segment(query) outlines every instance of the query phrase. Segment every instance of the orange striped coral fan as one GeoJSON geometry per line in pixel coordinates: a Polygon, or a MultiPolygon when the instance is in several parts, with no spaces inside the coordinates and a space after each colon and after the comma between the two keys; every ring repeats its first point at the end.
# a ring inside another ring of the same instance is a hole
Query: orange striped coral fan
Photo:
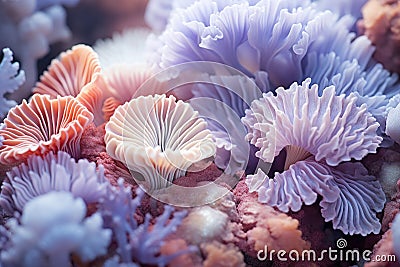
{"type": "Polygon", "coordinates": [[[108,86],[103,76],[97,53],[89,46],[80,44],[73,47],[69,50],[60,54],[59,58],[53,60],[48,70],[44,72],[36,86],[33,90],[34,93],[45,94],[49,95],[54,100],[58,95],[63,96],[71,96],[75,97],[93,113],[99,124],[102,120],[101,110],[103,99],[103,92],[106,97],[108,94],[108,86]]]}
{"type": "Polygon", "coordinates": [[[80,146],[80,138],[85,128],[93,119],[93,115],[81,104],[77,100],[70,96],[64,97],[58,97],[52,100],[49,96],[35,94],[32,98],[29,103],[25,100],[18,106],[11,109],[4,121],[5,127],[0,130],[0,135],[4,137],[3,145],[0,149],[0,163],[5,164],[16,164],[22,162],[32,154],[43,155],[51,150],[55,152],[60,150],[68,152],[74,157],[79,156],[80,146]]]}

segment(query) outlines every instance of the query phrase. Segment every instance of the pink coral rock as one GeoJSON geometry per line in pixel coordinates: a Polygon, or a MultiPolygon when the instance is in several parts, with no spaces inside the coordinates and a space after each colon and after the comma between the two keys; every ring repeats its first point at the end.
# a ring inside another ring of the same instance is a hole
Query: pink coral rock
{"type": "Polygon", "coordinates": [[[400,2],[396,0],[369,0],[362,9],[363,19],[359,24],[360,31],[368,37],[376,47],[374,58],[385,66],[386,69],[395,72],[400,73],[400,22],[399,18],[400,14],[400,2]]]}
{"type": "Polygon", "coordinates": [[[280,212],[269,206],[258,202],[256,193],[244,193],[249,189],[245,189],[246,185],[244,181],[241,181],[238,185],[234,192],[237,197],[239,202],[238,209],[239,216],[241,217],[243,229],[246,232],[247,240],[246,248],[244,248],[249,255],[255,258],[258,251],[263,249],[267,245],[268,249],[283,250],[287,251],[292,250],[302,251],[310,248],[310,244],[302,238],[302,233],[298,228],[299,224],[298,220],[292,218],[284,213],[280,212]]]}
{"type": "Polygon", "coordinates": [[[232,267],[242,267],[246,266],[244,262],[244,257],[240,250],[232,244],[227,245],[214,241],[214,242],[202,244],[201,249],[203,253],[204,253],[206,257],[203,263],[203,267],[224,267],[228,265],[232,267]]]}

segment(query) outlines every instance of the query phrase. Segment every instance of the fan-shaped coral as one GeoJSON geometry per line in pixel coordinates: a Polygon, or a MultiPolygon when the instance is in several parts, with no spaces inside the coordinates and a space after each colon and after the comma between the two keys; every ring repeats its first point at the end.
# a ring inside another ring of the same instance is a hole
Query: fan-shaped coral
{"type": "Polygon", "coordinates": [[[184,175],[188,167],[199,161],[215,155],[215,146],[211,137],[210,131],[206,129],[207,123],[202,119],[198,115],[189,104],[176,100],[174,96],[156,95],[136,98],[118,108],[107,124],[105,139],[107,152],[113,157],[123,162],[130,169],[142,175],[151,190],[163,188],[169,185],[174,179],[184,175]]]}
{"type": "MultiPolygon", "coordinates": [[[[368,109],[382,125],[381,133],[384,129],[384,110],[388,100],[398,88],[398,75],[392,75],[372,59],[374,48],[365,36],[356,37],[350,30],[355,20],[349,16],[340,16],[319,6],[320,2],[282,0],[238,1],[205,0],[196,2],[186,8],[173,10],[165,31],[160,35],[157,52],[154,56],[155,65],[162,69],[188,62],[210,61],[229,65],[255,80],[262,91],[272,91],[279,86],[287,87],[294,81],[301,82],[310,76],[320,87],[319,96],[325,87],[334,85],[337,95],[358,92],[357,106],[366,103],[368,109]]],[[[222,92],[215,93],[214,85],[193,88],[195,97],[213,97],[217,99],[232,97],[222,92]]],[[[213,132],[219,136],[225,135],[222,129],[214,127],[213,132]]],[[[235,146],[230,140],[224,140],[224,147],[235,146]]],[[[238,99],[226,104],[234,104],[242,99],[238,99]]],[[[238,109],[238,116],[245,116],[238,109]]],[[[255,166],[254,159],[249,162],[255,166]]],[[[230,106],[235,110],[235,106],[230,106]]]]}
{"type": "Polygon", "coordinates": [[[242,119],[249,131],[247,139],[261,150],[255,154],[264,161],[269,163],[279,161],[282,153],[286,153],[284,167],[274,174],[274,179],[270,179],[260,168],[255,175],[248,176],[248,185],[259,184],[258,192],[260,201],[277,207],[283,211],[293,210],[298,211],[301,207],[303,202],[308,205],[315,202],[318,194],[324,198],[321,202],[322,214],[327,221],[333,221],[334,227],[351,234],[358,233],[365,235],[371,232],[378,233],[380,225],[374,213],[382,210],[385,199],[384,194],[379,183],[373,176],[369,176],[367,171],[362,164],[345,162],[354,159],[359,160],[369,153],[374,153],[382,139],[375,133],[379,125],[367,110],[365,104],[358,107],[356,103],[357,99],[353,94],[336,96],[334,86],[323,89],[321,98],[318,94],[318,85],[309,86],[312,80],[308,79],[299,86],[296,82],[287,90],[281,87],[276,90],[277,97],[271,93],[265,94],[262,99],[253,101],[251,109],[246,111],[246,116],[242,119]]]}
{"type": "Polygon", "coordinates": [[[85,128],[93,119],[93,115],[85,107],[72,97],[61,97],[51,100],[49,96],[35,94],[28,103],[25,99],[22,104],[11,109],[4,121],[5,127],[0,130],[0,135],[4,137],[3,145],[0,149],[0,162],[3,164],[16,164],[24,161],[31,155],[42,155],[50,151],[56,152],[60,150],[68,152],[74,157],[79,157],[80,147],[80,138],[85,128]]]}
{"type": "Polygon", "coordinates": [[[75,198],[70,192],[51,192],[34,199],[27,203],[23,210],[20,223],[14,218],[7,223],[12,234],[8,248],[0,252],[1,261],[7,266],[66,266],[71,266],[71,257],[73,253],[76,256],[83,262],[88,262],[99,256],[107,253],[107,249],[111,239],[111,229],[103,229],[103,220],[100,214],[96,213],[86,219],[86,207],[84,201],[79,198],[75,198]]]}
{"type": "Polygon", "coordinates": [[[98,202],[105,193],[105,188],[106,184],[104,176],[104,168],[100,165],[96,171],[96,164],[85,159],[82,159],[77,162],[67,153],[60,151],[56,154],[50,153],[43,157],[39,156],[31,156],[27,162],[15,167],[7,174],[8,180],[3,182],[2,189],[0,196],[0,205],[7,213],[11,215],[16,211],[22,211],[26,203],[38,196],[51,191],[66,191],[70,192],[76,197],[80,197],[88,204],[98,202]]]}
{"type": "Polygon", "coordinates": [[[0,116],[3,117],[9,110],[9,109],[17,104],[14,100],[7,100],[4,95],[7,93],[11,93],[18,89],[25,81],[25,74],[23,70],[19,71],[19,64],[16,62],[12,63],[13,58],[13,54],[11,50],[7,48],[3,49],[4,56],[0,64],[0,95],[1,93],[0,102],[0,116]]]}
{"type": "Polygon", "coordinates": [[[95,115],[96,122],[101,122],[103,118],[101,111],[103,101],[103,97],[109,96],[109,88],[103,76],[102,71],[98,57],[91,47],[84,45],[76,45],[69,50],[60,54],[59,59],[54,59],[48,69],[41,77],[35,88],[33,89],[34,93],[45,94],[49,95],[53,100],[58,96],[71,96],[76,97],[83,104],[95,115]]]}

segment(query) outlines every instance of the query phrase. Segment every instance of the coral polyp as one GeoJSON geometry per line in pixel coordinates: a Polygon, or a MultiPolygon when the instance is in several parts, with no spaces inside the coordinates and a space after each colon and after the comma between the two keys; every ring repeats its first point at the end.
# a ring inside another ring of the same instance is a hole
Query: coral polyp
{"type": "Polygon", "coordinates": [[[143,96],[136,98],[119,107],[106,125],[105,141],[107,152],[114,158],[124,163],[131,170],[142,176],[151,190],[164,188],[171,184],[174,179],[184,175],[186,171],[192,164],[208,158],[214,156],[216,149],[210,132],[207,128],[207,123],[202,119],[198,115],[189,104],[176,100],[174,96],[156,95],[154,96],[143,96]]]}

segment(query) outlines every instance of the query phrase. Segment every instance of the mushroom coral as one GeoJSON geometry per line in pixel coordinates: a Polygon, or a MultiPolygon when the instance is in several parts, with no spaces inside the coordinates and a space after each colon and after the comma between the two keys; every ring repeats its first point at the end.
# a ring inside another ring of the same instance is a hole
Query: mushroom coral
{"type": "Polygon", "coordinates": [[[108,85],[104,78],[98,57],[91,47],[84,45],[75,45],[69,50],[60,54],[58,59],[53,59],[47,71],[45,71],[33,90],[34,93],[49,95],[52,100],[59,96],[74,96],[94,114],[96,123],[100,123],[103,121],[102,108],[104,98],[109,95],[109,90],[108,85]]]}
{"type": "Polygon", "coordinates": [[[80,197],[88,204],[98,202],[101,197],[105,194],[106,181],[104,177],[104,169],[101,165],[96,170],[96,164],[85,159],[82,159],[77,162],[67,153],[60,151],[55,154],[52,151],[43,157],[34,155],[28,158],[27,162],[15,167],[7,173],[8,180],[3,182],[0,198],[0,205],[5,212],[11,215],[16,211],[22,212],[25,204],[34,198],[52,191],[64,191],[71,192],[74,197],[80,197]]]}
{"type": "Polygon", "coordinates": [[[118,106],[123,104],[133,98],[138,96],[137,92],[140,87],[154,74],[147,63],[150,49],[146,41],[150,34],[149,30],[142,28],[132,28],[119,33],[114,34],[112,39],[98,40],[94,46],[94,50],[98,53],[100,62],[110,87],[110,96],[105,99],[103,107],[104,118],[107,122],[118,106]]]}
{"type": "Polygon", "coordinates": [[[3,145],[0,149],[0,162],[7,165],[20,163],[24,161],[31,155],[43,155],[50,151],[56,152],[60,150],[65,151],[75,157],[79,157],[80,151],[80,138],[85,128],[93,119],[93,115],[85,107],[72,97],[59,97],[52,99],[47,95],[40,95],[36,94],[31,99],[29,103],[25,100],[19,105],[11,109],[4,121],[5,127],[0,130],[0,135],[4,137],[3,145]]]}
{"type": "Polygon", "coordinates": [[[105,143],[107,152],[114,158],[122,162],[131,170],[136,172],[135,177],[141,176],[145,181],[148,188],[152,190],[164,188],[171,184],[174,179],[184,175],[186,171],[192,164],[215,155],[215,145],[212,139],[210,131],[206,129],[207,124],[189,104],[176,100],[174,96],[156,95],[154,96],[141,96],[130,101],[119,107],[106,125],[105,143]]]}
{"type": "Polygon", "coordinates": [[[10,219],[7,223],[11,236],[9,242],[0,253],[0,258],[4,266],[55,266],[66,267],[71,266],[71,256],[73,255],[78,258],[83,262],[88,262],[99,256],[106,254],[111,240],[111,229],[103,229],[103,219],[98,212],[86,218],[86,206],[84,202],[81,198],[76,198],[69,192],[49,192],[32,200],[25,205],[20,221],[15,218],[10,219]]]}
{"type": "Polygon", "coordinates": [[[336,96],[334,85],[323,89],[322,96],[318,96],[318,85],[314,84],[310,87],[311,79],[307,79],[300,85],[294,82],[288,90],[281,87],[276,90],[276,97],[270,91],[260,99],[253,101],[243,120],[249,131],[247,138],[250,142],[260,149],[255,155],[265,162],[274,163],[284,160],[276,170],[272,180],[259,168],[256,174],[247,176],[247,183],[252,191],[258,192],[260,202],[275,206],[282,211],[299,211],[303,203],[310,205],[316,201],[318,194],[322,196],[321,206],[322,214],[326,221],[333,221],[333,227],[347,234],[360,234],[379,233],[380,224],[374,213],[383,210],[385,196],[380,184],[359,162],[347,162],[351,160],[360,160],[369,153],[375,153],[382,139],[375,133],[379,125],[374,118],[366,109],[366,105],[356,106],[357,97],[352,94],[336,96]]]}
{"type": "Polygon", "coordinates": [[[255,79],[263,91],[273,90],[279,86],[288,86],[295,81],[299,82],[309,77],[322,86],[335,85],[338,92],[347,94],[354,90],[365,96],[371,96],[384,93],[392,94],[392,88],[397,80],[397,75],[392,76],[371,58],[374,49],[369,40],[364,36],[357,37],[348,29],[354,20],[350,17],[340,17],[330,11],[319,11],[316,4],[308,1],[264,0],[253,3],[246,1],[232,1],[209,0],[205,1],[197,1],[185,9],[178,9],[173,12],[166,29],[160,36],[155,64],[162,69],[178,64],[193,61],[209,61],[222,63],[232,67],[255,79]],[[374,79],[374,85],[369,84],[374,79]]]}

